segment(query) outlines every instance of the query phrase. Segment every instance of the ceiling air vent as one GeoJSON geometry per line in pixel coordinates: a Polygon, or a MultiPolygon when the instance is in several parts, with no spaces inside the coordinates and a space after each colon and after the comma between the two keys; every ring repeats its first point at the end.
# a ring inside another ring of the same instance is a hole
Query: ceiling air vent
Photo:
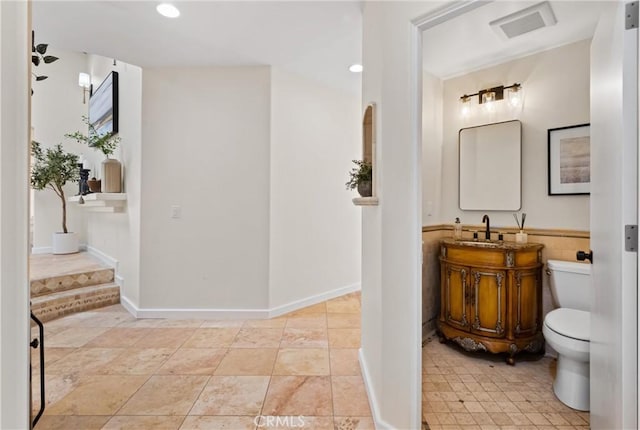
{"type": "Polygon", "coordinates": [[[495,32],[503,38],[510,39],[523,34],[545,27],[554,25],[557,21],[554,15],[553,11],[549,2],[543,2],[511,14],[493,21],[489,23],[495,32]]]}

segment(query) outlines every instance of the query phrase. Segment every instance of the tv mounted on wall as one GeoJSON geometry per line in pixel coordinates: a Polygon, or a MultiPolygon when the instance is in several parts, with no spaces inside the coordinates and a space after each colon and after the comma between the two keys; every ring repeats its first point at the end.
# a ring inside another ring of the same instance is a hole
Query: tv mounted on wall
{"type": "Polygon", "coordinates": [[[113,70],[92,94],[89,101],[89,122],[93,127],[98,135],[111,134],[117,134],[119,129],[118,112],[118,73],[113,70]]]}

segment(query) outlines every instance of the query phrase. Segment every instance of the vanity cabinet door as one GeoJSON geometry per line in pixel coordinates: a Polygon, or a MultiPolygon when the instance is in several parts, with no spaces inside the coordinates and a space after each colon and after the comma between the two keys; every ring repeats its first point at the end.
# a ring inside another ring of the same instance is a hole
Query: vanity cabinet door
{"type": "Polygon", "coordinates": [[[469,322],[472,332],[489,337],[505,337],[505,330],[507,305],[506,294],[506,271],[483,269],[471,269],[469,274],[471,291],[470,291],[469,322]]]}
{"type": "Polygon", "coordinates": [[[442,300],[444,307],[444,321],[451,326],[461,329],[468,330],[469,322],[468,311],[469,291],[468,280],[469,268],[455,265],[446,264],[443,271],[444,279],[442,291],[442,300]]]}
{"type": "Polygon", "coordinates": [[[514,329],[514,333],[516,337],[529,336],[537,332],[540,324],[542,291],[540,270],[521,270],[515,271],[512,286],[513,289],[511,295],[513,307],[515,313],[514,318],[515,324],[514,329]]]}

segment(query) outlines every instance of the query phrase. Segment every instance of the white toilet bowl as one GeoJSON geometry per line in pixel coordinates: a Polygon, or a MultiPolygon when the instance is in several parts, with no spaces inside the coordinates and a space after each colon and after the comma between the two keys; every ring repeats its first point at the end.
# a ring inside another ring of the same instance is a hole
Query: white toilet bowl
{"type": "Polygon", "coordinates": [[[565,308],[559,308],[548,313],[543,323],[543,334],[547,343],[558,353],[556,376],[553,386],[554,392],[560,401],[572,408],[583,411],[588,411],[590,407],[590,373],[589,358],[590,344],[589,340],[590,320],[590,313],[585,311],[565,308]]]}

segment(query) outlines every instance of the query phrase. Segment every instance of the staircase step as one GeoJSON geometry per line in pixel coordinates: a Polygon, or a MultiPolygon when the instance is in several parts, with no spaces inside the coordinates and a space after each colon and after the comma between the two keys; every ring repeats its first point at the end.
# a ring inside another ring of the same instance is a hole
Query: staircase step
{"type": "Polygon", "coordinates": [[[50,321],[70,314],[98,308],[120,303],[120,289],[118,285],[114,283],[106,283],[98,285],[93,285],[75,288],[71,290],[64,290],[33,298],[31,301],[31,311],[43,322],[50,321]]]}
{"type": "Polygon", "coordinates": [[[85,287],[107,283],[112,283],[114,280],[114,271],[111,267],[87,271],[60,275],[41,279],[31,280],[30,285],[32,298],[47,295],[64,291],[77,289],[85,287]]]}

